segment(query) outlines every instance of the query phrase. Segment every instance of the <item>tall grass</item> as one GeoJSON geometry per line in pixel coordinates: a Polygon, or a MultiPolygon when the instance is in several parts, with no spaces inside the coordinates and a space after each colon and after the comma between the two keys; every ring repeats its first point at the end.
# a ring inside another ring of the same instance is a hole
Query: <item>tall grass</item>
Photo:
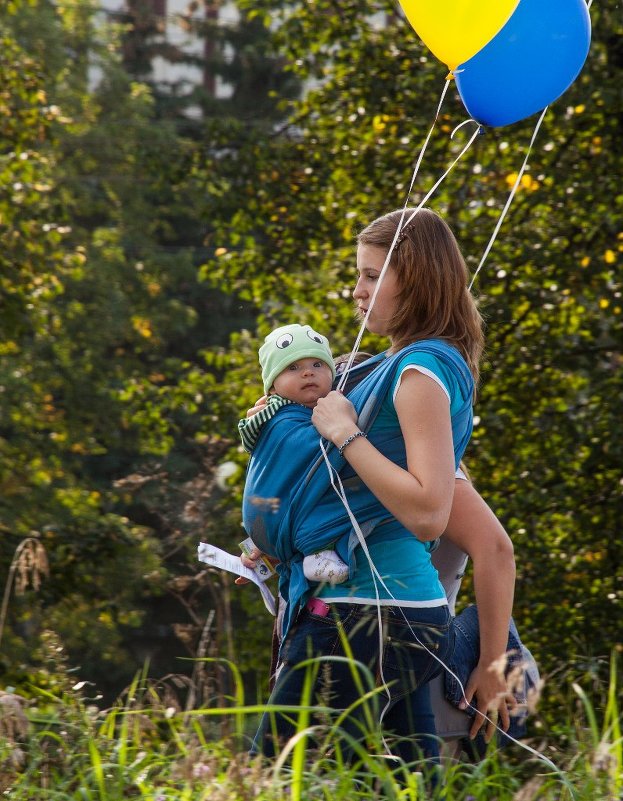
{"type": "MultiPolygon", "coordinates": [[[[162,801],[306,801],[313,798],[329,801],[366,801],[371,798],[392,801],[590,801],[621,801],[623,792],[623,742],[621,733],[620,674],[617,661],[613,656],[604,690],[591,699],[578,682],[573,685],[578,704],[560,712],[560,737],[529,741],[533,749],[544,753],[557,769],[515,746],[501,750],[491,746],[481,762],[445,761],[434,778],[424,763],[405,764],[387,755],[379,729],[371,724],[364,743],[352,743],[355,757],[347,760],[341,748],[340,715],[326,706],[312,706],[311,683],[323,664],[309,659],[307,692],[300,707],[274,709],[295,715],[298,732],[270,765],[245,753],[263,706],[254,704],[245,705],[241,675],[230,663],[234,691],[227,704],[190,710],[173,701],[172,686],[151,680],[143,669],[114,706],[101,711],[84,694],[84,687],[59,678],[55,693],[38,686],[29,687],[29,701],[11,692],[0,694],[0,792],[13,801],[118,801],[135,798],[162,801]],[[232,721],[230,737],[220,737],[215,722],[224,716],[232,721]]],[[[365,681],[362,685],[362,703],[375,700],[365,681]]]]}

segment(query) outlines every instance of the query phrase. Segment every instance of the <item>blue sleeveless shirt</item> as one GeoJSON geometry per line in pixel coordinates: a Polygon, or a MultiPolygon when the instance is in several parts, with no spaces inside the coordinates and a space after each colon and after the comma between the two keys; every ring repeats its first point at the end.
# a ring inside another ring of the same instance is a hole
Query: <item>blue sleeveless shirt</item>
{"type": "MultiPolygon", "coordinates": [[[[371,560],[386,586],[376,580],[379,602],[383,605],[396,605],[412,607],[427,607],[447,604],[445,593],[430,559],[430,542],[422,542],[396,520],[392,518],[377,527],[366,539],[371,560]]],[[[456,372],[433,354],[416,351],[406,355],[399,360],[391,383],[369,435],[372,440],[378,432],[389,432],[400,428],[394,404],[394,399],[405,369],[418,369],[435,381],[444,391],[448,399],[451,418],[460,413],[465,401],[456,372]]],[[[324,585],[317,594],[324,602],[346,602],[362,604],[377,604],[374,580],[368,558],[361,546],[354,551],[355,565],[348,581],[332,587],[324,585]]],[[[470,384],[462,388],[471,392],[470,384]]]]}

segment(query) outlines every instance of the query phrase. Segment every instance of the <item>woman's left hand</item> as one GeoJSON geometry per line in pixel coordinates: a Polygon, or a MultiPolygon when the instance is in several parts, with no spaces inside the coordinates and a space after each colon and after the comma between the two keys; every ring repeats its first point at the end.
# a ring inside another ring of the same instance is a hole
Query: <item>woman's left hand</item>
{"type": "MultiPolygon", "coordinates": [[[[465,700],[476,707],[477,712],[470,730],[470,738],[474,738],[484,723],[484,737],[486,743],[492,739],[498,724],[505,732],[509,729],[510,721],[509,713],[518,705],[514,695],[510,692],[503,674],[503,670],[494,665],[486,667],[479,663],[470,676],[465,689],[465,700]]],[[[459,708],[466,708],[464,701],[459,708]]]]}
{"type": "Polygon", "coordinates": [[[340,446],[343,441],[358,429],[356,412],[352,404],[341,392],[332,391],[325,397],[319,399],[313,411],[312,422],[321,436],[340,446]]]}

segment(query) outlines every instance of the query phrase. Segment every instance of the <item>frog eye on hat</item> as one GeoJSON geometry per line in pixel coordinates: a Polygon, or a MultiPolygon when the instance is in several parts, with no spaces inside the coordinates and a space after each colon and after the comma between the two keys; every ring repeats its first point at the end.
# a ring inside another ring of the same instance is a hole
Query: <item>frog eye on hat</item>
{"type": "Polygon", "coordinates": [[[278,337],[275,343],[277,348],[283,349],[287,347],[292,344],[294,338],[292,334],[289,333],[285,333],[278,337]]]}
{"type": "Polygon", "coordinates": [[[322,344],[323,342],[323,337],[312,329],[308,329],[306,333],[309,338],[313,341],[317,343],[322,344]]]}

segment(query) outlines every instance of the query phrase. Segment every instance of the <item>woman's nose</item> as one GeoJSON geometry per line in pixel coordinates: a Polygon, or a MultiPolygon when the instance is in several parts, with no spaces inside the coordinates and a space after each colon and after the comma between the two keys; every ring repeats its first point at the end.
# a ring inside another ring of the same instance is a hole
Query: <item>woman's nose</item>
{"type": "Polygon", "coordinates": [[[365,296],[365,293],[363,289],[361,279],[358,279],[353,290],[352,295],[354,299],[360,298],[365,296]]]}

